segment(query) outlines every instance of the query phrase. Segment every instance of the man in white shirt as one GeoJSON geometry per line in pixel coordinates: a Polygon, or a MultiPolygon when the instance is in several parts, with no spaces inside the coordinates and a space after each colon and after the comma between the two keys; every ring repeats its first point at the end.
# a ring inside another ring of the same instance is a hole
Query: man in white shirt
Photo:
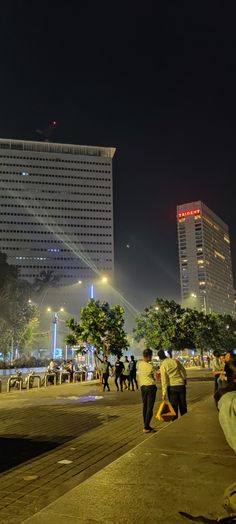
{"type": "Polygon", "coordinates": [[[137,365],[138,377],[139,384],[141,391],[142,398],[143,404],[143,414],[144,426],[143,433],[149,433],[154,430],[150,425],[153,414],[153,409],[156,397],[156,393],[157,389],[154,376],[155,374],[153,365],[151,361],[152,359],[152,350],[146,348],[143,352],[143,360],[139,361],[137,365]]]}
{"type": "Polygon", "coordinates": [[[187,413],[186,392],[186,377],[187,379],[186,371],[183,365],[177,360],[166,356],[165,351],[159,349],[158,356],[161,362],[160,370],[162,386],[162,397],[164,401],[167,397],[167,396],[176,414],[175,420],[178,418],[178,410],[182,416],[187,413]]]}

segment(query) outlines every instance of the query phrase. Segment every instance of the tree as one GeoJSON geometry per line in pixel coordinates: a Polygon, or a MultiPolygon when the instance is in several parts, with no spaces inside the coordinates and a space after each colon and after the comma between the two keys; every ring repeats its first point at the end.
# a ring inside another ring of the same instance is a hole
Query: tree
{"type": "Polygon", "coordinates": [[[144,340],[146,345],[154,349],[158,349],[162,348],[168,350],[195,349],[199,350],[203,360],[203,352],[209,349],[223,351],[233,349],[236,345],[236,320],[228,315],[220,315],[215,313],[206,315],[202,312],[188,308],[184,309],[174,302],[165,301],[161,299],[157,299],[155,304],[146,309],[136,320],[135,337],[137,341],[144,340]]]}
{"type": "Polygon", "coordinates": [[[103,354],[109,354],[109,353],[120,356],[122,355],[122,351],[128,349],[129,346],[126,334],[124,330],[124,309],[118,305],[110,306],[107,302],[101,303],[92,299],[89,301],[87,306],[82,308],[81,313],[81,319],[78,324],[73,318],[66,322],[68,326],[71,329],[72,333],[67,336],[66,340],[67,344],[74,346],[79,345],[85,352],[87,344],[93,345],[98,353],[102,350],[103,354]]]}
{"type": "Polygon", "coordinates": [[[23,342],[25,334],[29,324],[36,316],[36,308],[28,302],[31,292],[31,285],[26,281],[20,279],[20,274],[18,268],[7,263],[6,255],[0,253],[0,351],[5,358],[9,352],[12,345],[20,345],[23,349],[23,342]]]}
{"type": "Polygon", "coordinates": [[[157,298],[155,303],[148,308],[140,315],[136,318],[136,327],[134,330],[134,338],[139,342],[144,339],[146,346],[156,350],[161,349],[174,350],[172,349],[179,350],[188,347],[190,343],[189,334],[186,330],[182,322],[184,311],[181,306],[173,301],[169,301],[157,298]]]}

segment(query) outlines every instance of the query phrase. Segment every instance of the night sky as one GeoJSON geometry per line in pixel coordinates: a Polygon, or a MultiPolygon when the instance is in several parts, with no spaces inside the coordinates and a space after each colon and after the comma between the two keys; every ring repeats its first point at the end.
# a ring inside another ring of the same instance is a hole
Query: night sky
{"type": "Polygon", "coordinates": [[[137,308],[147,306],[156,295],[179,299],[179,289],[176,221],[176,204],[201,199],[230,225],[232,240],[234,273],[236,278],[236,228],[234,183],[236,166],[236,2],[209,1],[201,2],[153,1],[139,2],[62,2],[36,2],[20,0],[1,5],[0,36],[1,76],[0,89],[0,136],[24,139],[39,139],[35,130],[44,128],[51,119],[60,122],[52,140],[82,144],[112,146],[117,147],[114,165],[115,244],[116,285],[137,308]]]}

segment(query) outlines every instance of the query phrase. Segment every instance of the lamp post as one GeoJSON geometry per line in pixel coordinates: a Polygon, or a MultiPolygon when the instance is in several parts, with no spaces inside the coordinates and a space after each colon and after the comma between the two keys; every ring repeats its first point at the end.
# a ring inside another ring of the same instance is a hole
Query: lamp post
{"type": "MultiPolygon", "coordinates": [[[[57,340],[58,330],[58,322],[59,318],[58,316],[59,312],[64,312],[64,308],[62,306],[59,311],[53,312],[53,334],[52,347],[52,351],[53,359],[57,358],[56,357],[57,340]]],[[[50,307],[46,309],[48,310],[46,311],[50,312],[52,311],[50,307]]]]}
{"type": "MultiPolygon", "coordinates": [[[[95,296],[95,286],[93,282],[90,286],[89,291],[89,296],[90,300],[93,300],[95,296]]],[[[104,275],[101,279],[101,283],[105,283],[104,284],[108,282],[108,278],[105,276],[104,275]]]]}
{"type": "MultiPolygon", "coordinates": [[[[205,291],[203,295],[202,294],[203,298],[203,311],[206,316],[207,313],[206,298],[205,293],[205,291]]],[[[195,293],[191,293],[191,297],[195,299],[197,298],[197,295],[195,293]]]]}
{"type": "Polygon", "coordinates": [[[204,314],[207,315],[207,310],[206,301],[206,297],[204,293],[203,298],[203,304],[204,314]]]}

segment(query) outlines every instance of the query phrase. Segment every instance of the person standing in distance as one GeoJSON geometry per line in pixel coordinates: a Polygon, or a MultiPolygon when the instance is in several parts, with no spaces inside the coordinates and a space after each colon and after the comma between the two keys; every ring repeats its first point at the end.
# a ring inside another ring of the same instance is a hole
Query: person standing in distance
{"type": "Polygon", "coordinates": [[[117,359],[115,363],[115,384],[118,392],[119,390],[119,385],[120,383],[120,390],[123,391],[122,373],[123,373],[124,368],[124,364],[117,355],[117,359]],[[119,383],[118,382],[119,379],[119,383]]]}
{"type": "Polygon", "coordinates": [[[129,389],[130,387],[129,369],[129,361],[127,356],[126,355],[124,363],[124,367],[122,375],[122,381],[125,387],[123,388],[125,389],[129,389]]]}
{"type": "Polygon", "coordinates": [[[218,380],[220,377],[223,367],[223,365],[220,359],[221,354],[219,351],[215,350],[214,352],[213,350],[212,369],[214,376],[215,383],[214,388],[214,392],[215,394],[218,389],[218,380]]]}
{"type": "Polygon", "coordinates": [[[135,362],[134,357],[132,354],[131,359],[129,363],[130,381],[132,391],[134,391],[134,382],[137,390],[138,390],[138,384],[136,376],[137,369],[136,368],[136,360],[135,362]]]}
{"type": "Polygon", "coordinates": [[[112,368],[111,364],[108,360],[108,357],[106,356],[102,359],[99,357],[97,353],[95,353],[96,356],[101,363],[102,364],[101,367],[103,383],[103,390],[104,392],[107,386],[108,391],[110,391],[109,382],[108,384],[109,374],[109,368],[113,369],[112,368]]]}
{"type": "Polygon", "coordinates": [[[180,412],[181,416],[187,413],[186,392],[186,377],[187,379],[186,371],[183,365],[176,359],[171,358],[167,357],[164,350],[158,350],[158,356],[161,362],[160,370],[162,387],[162,399],[164,400],[168,398],[176,414],[174,420],[178,418],[178,409],[180,412]]]}
{"type": "Polygon", "coordinates": [[[144,424],[143,433],[149,433],[154,430],[150,425],[153,414],[153,409],[156,397],[157,388],[155,382],[155,375],[154,368],[152,362],[152,349],[145,349],[143,352],[143,360],[139,361],[137,366],[138,374],[139,386],[140,386],[143,405],[143,416],[144,424]]]}

